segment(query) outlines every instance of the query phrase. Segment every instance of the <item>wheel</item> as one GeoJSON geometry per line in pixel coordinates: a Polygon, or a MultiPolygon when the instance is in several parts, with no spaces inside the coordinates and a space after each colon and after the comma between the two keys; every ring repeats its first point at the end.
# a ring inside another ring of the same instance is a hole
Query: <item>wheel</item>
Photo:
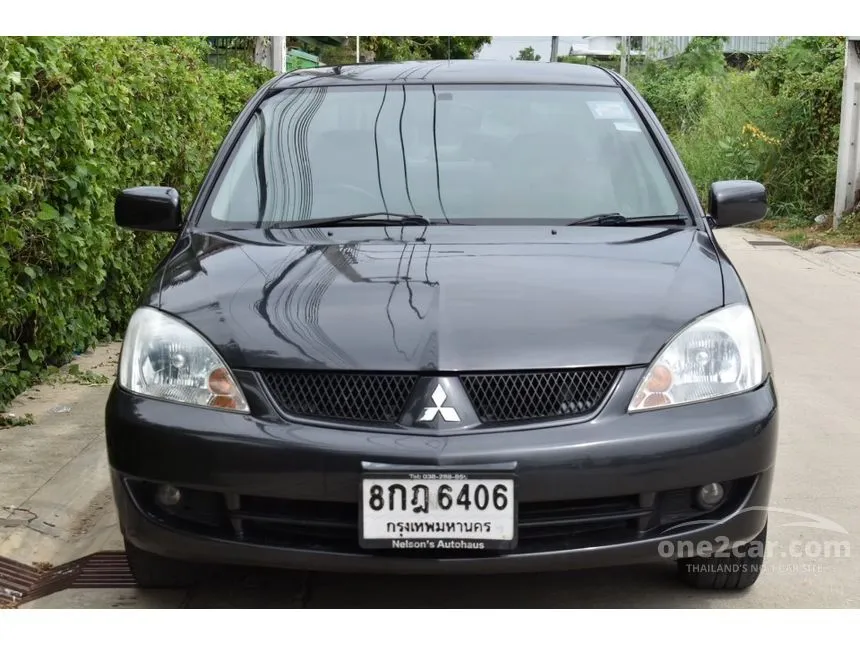
{"type": "Polygon", "coordinates": [[[138,585],[143,588],[186,588],[192,586],[201,580],[205,571],[204,567],[199,564],[170,559],[162,556],[144,551],[125,540],[125,551],[129,568],[138,585]]]}
{"type": "Polygon", "coordinates": [[[681,580],[689,586],[699,589],[728,590],[741,590],[751,587],[757,580],[763,567],[767,537],[767,523],[759,534],[747,544],[730,550],[727,554],[708,557],[694,557],[678,561],[678,573],[681,580]]]}

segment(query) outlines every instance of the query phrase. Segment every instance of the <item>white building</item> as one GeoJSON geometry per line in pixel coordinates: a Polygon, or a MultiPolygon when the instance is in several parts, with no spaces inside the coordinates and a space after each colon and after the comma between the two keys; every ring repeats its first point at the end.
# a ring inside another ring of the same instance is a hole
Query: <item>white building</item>
{"type": "MultiPolygon", "coordinates": [[[[657,59],[669,58],[683,51],[694,36],[630,36],[630,55],[644,54],[657,59]]],[[[763,53],[782,43],[790,41],[794,37],[751,36],[730,37],[724,47],[725,55],[763,53]]],[[[585,43],[581,46],[574,46],[572,55],[596,57],[610,57],[619,55],[622,36],[584,36],[585,43]]]]}
{"type": "MultiPolygon", "coordinates": [[[[620,52],[622,36],[584,36],[585,43],[581,45],[574,45],[571,49],[572,55],[579,56],[586,56],[598,58],[617,56],[620,52]]],[[[636,37],[631,37],[632,42],[630,53],[635,55],[639,53],[632,45],[637,44],[635,41],[636,37]]],[[[642,37],[638,37],[641,41],[642,37]]]]}
{"type": "MultiPolygon", "coordinates": [[[[725,55],[740,54],[759,54],[764,53],[779,45],[794,39],[794,37],[764,36],[731,36],[723,47],[725,55]]],[[[674,36],[666,37],[644,36],[642,40],[642,48],[645,53],[656,58],[669,58],[682,52],[694,36],[674,36]]]]}

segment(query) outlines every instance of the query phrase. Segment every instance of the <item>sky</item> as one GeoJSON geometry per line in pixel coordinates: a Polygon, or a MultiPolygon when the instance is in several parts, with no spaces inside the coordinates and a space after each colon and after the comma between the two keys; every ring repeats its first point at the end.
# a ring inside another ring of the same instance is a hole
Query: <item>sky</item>
{"type": "MultiPolygon", "coordinates": [[[[494,37],[491,43],[483,48],[478,55],[478,59],[487,60],[508,60],[512,57],[516,58],[520,50],[530,46],[534,48],[536,54],[541,55],[541,60],[545,61],[549,59],[551,44],[551,36],[539,36],[535,37],[521,36],[513,36],[511,37],[494,37]]],[[[560,55],[566,54],[571,46],[585,42],[581,36],[559,36],[559,45],[558,50],[560,55]]]]}

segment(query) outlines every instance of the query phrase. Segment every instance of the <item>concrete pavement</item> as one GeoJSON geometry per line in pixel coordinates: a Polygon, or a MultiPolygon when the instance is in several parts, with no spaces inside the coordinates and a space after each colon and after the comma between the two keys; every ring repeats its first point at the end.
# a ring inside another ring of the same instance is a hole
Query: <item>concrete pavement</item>
{"type": "MultiPolygon", "coordinates": [[[[754,246],[751,242],[775,240],[746,230],[720,231],[719,239],[744,279],[773,351],[781,408],[781,436],[772,507],[768,537],[775,549],[758,584],[746,593],[723,594],[691,591],[675,583],[672,566],[661,565],[533,576],[459,578],[355,577],[325,574],[287,575],[277,572],[232,574],[203,588],[178,592],[144,592],[140,590],[68,590],[31,603],[25,607],[622,607],[860,607],[860,479],[856,473],[860,455],[860,375],[860,252],[799,252],[787,246],[754,246]],[[849,544],[850,552],[828,553],[836,542],[849,544]]],[[[105,386],[67,385],[41,388],[18,399],[13,411],[34,413],[36,425],[0,429],[0,555],[24,562],[62,563],[98,550],[121,548],[108,486],[102,429],[105,386]]],[[[116,344],[82,358],[83,367],[110,375],[115,368],[116,344]]]]}

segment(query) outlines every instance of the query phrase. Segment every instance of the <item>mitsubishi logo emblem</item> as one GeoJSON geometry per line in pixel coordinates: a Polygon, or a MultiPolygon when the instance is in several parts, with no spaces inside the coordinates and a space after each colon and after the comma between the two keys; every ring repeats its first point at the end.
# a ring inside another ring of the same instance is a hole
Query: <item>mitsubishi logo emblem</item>
{"type": "Polygon", "coordinates": [[[426,422],[433,421],[436,417],[440,413],[444,421],[449,422],[459,422],[460,418],[456,410],[452,407],[442,407],[447,398],[447,394],[441,384],[437,384],[436,388],[431,396],[434,406],[429,406],[425,408],[422,415],[419,419],[420,422],[426,422]]]}

